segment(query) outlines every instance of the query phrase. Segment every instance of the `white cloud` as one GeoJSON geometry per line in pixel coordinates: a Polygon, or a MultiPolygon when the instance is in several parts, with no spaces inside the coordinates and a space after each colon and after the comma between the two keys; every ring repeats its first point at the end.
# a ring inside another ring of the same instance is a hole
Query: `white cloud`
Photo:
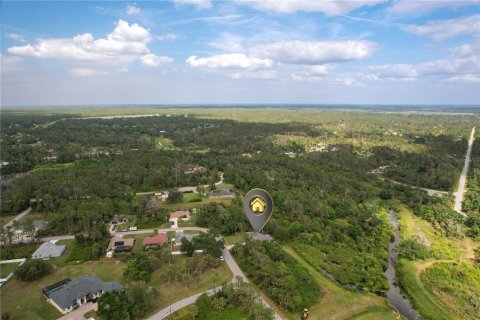
{"type": "Polygon", "coordinates": [[[164,56],[159,56],[152,54],[146,54],[148,55],[141,56],[141,58],[140,59],[143,64],[149,66],[158,66],[162,64],[165,64],[170,63],[174,61],[172,58],[164,56]]]}
{"type": "Polygon", "coordinates": [[[23,62],[22,58],[16,56],[12,56],[1,54],[0,57],[0,68],[2,73],[15,73],[20,72],[24,70],[23,62]]]}
{"type": "Polygon", "coordinates": [[[208,9],[212,7],[212,3],[211,0],[173,0],[174,3],[180,5],[192,5],[198,8],[199,9],[208,9]]]}
{"type": "Polygon", "coordinates": [[[162,41],[172,41],[177,39],[179,37],[175,34],[173,33],[166,33],[168,34],[158,35],[156,36],[157,40],[162,41]]]}
{"type": "Polygon", "coordinates": [[[295,73],[291,75],[292,80],[298,82],[305,82],[314,84],[317,83],[322,83],[328,85],[333,85],[356,86],[360,86],[363,84],[352,78],[348,77],[336,77],[321,75],[308,75],[300,73],[295,73]]]}
{"type": "Polygon", "coordinates": [[[73,69],[69,70],[69,73],[74,76],[81,77],[88,77],[100,75],[104,75],[108,74],[104,71],[101,71],[88,68],[76,68],[78,69],[73,69]]]}
{"type": "Polygon", "coordinates": [[[151,53],[147,45],[151,40],[150,31],[142,27],[136,23],[130,24],[125,21],[120,19],[112,33],[108,34],[106,38],[94,39],[91,33],[80,34],[71,38],[40,39],[34,44],[28,44],[24,46],[18,46],[10,47],[7,51],[12,54],[42,58],[58,58],[115,64],[128,64],[137,60],[141,60],[142,57],[151,53]]]}
{"type": "Polygon", "coordinates": [[[210,46],[214,47],[223,51],[230,52],[241,52],[245,50],[243,45],[244,41],[244,37],[237,36],[227,32],[223,33],[222,33],[221,37],[209,43],[210,46]]]}
{"type": "Polygon", "coordinates": [[[234,79],[272,79],[276,77],[277,72],[274,70],[257,70],[253,71],[232,72],[231,72],[227,75],[234,79]]]}
{"type": "Polygon", "coordinates": [[[230,54],[222,54],[203,58],[199,58],[195,55],[190,56],[186,61],[191,67],[195,67],[213,69],[226,69],[251,70],[267,69],[273,67],[273,61],[269,59],[262,59],[255,57],[250,57],[242,53],[234,53],[230,54]]]}
{"type": "Polygon", "coordinates": [[[443,20],[438,20],[430,21],[423,25],[406,25],[401,28],[407,32],[422,36],[429,36],[436,40],[442,40],[464,34],[480,34],[480,15],[473,15],[453,19],[443,20]]]}
{"type": "Polygon", "coordinates": [[[456,57],[455,55],[446,59],[439,59],[425,62],[413,65],[407,64],[383,65],[369,66],[363,75],[364,78],[372,80],[383,80],[412,81],[421,77],[427,77],[450,81],[467,81],[471,82],[480,77],[480,54],[476,54],[466,57],[456,57]]]}
{"type": "Polygon", "coordinates": [[[388,64],[386,65],[382,65],[370,66],[367,68],[370,73],[369,75],[371,79],[378,79],[399,80],[410,81],[415,79],[419,75],[415,67],[411,65],[405,64],[388,64]]]}
{"type": "Polygon", "coordinates": [[[343,62],[362,59],[369,57],[375,49],[375,44],[367,41],[355,41],[351,40],[345,41],[308,41],[295,40],[291,41],[284,41],[262,44],[254,46],[251,50],[252,54],[261,58],[268,58],[281,63],[302,64],[320,65],[328,63],[343,62]]]}
{"type": "Polygon", "coordinates": [[[132,6],[128,5],[127,8],[127,14],[130,15],[135,15],[140,13],[141,11],[141,9],[135,6],[132,6]]]}
{"type": "Polygon", "coordinates": [[[402,14],[424,12],[447,7],[455,7],[475,5],[479,3],[480,0],[469,0],[465,1],[459,0],[438,0],[434,1],[430,0],[396,0],[393,4],[387,11],[398,14],[402,14]]]}
{"type": "Polygon", "coordinates": [[[465,75],[460,75],[451,77],[446,79],[449,82],[480,82],[480,76],[478,75],[471,74],[467,74],[465,75]]]}
{"type": "Polygon", "coordinates": [[[311,0],[307,1],[301,0],[237,0],[237,2],[243,4],[251,6],[256,9],[262,11],[269,11],[281,13],[292,13],[300,11],[309,12],[321,12],[327,15],[336,15],[348,13],[364,6],[373,6],[378,4],[387,2],[389,0],[366,0],[346,1],[340,0],[336,1],[324,0],[311,0]]]}
{"type": "Polygon", "coordinates": [[[13,33],[9,33],[8,36],[10,39],[19,41],[23,42],[25,41],[24,36],[19,34],[13,33]]]}

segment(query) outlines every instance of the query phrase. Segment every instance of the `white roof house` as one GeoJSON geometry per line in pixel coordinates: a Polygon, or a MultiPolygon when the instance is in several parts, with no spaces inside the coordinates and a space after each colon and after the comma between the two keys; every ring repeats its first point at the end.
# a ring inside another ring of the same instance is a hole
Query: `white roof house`
{"type": "Polygon", "coordinates": [[[32,254],[32,259],[40,259],[47,260],[51,258],[52,257],[58,257],[62,255],[65,249],[65,245],[57,245],[54,243],[48,241],[44,243],[32,254]]]}

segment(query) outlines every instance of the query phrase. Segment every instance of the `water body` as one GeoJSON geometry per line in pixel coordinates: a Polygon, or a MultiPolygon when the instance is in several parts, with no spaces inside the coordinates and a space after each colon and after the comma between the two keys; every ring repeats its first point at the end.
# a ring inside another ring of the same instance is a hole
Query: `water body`
{"type": "Polygon", "coordinates": [[[395,281],[395,266],[397,262],[398,258],[398,254],[397,247],[400,241],[399,232],[398,219],[394,210],[390,209],[389,211],[390,215],[390,219],[394,226],[394,241],[390,243],[389,248],[389,258],[388,267],[384,274],[387,277],[390,288],[387,294],[387,299],[395,308],[402,316],[409,320],[417,320],[422,319],[413,308],[409,300],[404,297],[401,293],[400,288],[395,281]]]}

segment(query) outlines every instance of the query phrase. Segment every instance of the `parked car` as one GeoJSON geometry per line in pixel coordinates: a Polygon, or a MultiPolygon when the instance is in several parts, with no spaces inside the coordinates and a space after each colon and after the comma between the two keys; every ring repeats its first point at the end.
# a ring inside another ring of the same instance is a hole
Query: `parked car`
{"type": "Polygon", "coordinates": [[[135,226],[133,226],[128,229],[131,231],[136,231],[139,229],[135,226]]]}

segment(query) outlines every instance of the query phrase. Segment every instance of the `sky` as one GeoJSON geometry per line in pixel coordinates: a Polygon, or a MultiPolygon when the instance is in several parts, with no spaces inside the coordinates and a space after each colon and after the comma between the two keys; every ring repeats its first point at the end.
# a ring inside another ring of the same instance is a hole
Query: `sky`
{"type": "Polygon", "coordinates": [[[242,0],[222,1],[199,0],[125,2],[117,1],[1,1],[1,106],[48,105],[214,104],[425,104],[447,105],[480,104],[480,0],[460,1],[365,0],[349,1],[242,0]]]}

